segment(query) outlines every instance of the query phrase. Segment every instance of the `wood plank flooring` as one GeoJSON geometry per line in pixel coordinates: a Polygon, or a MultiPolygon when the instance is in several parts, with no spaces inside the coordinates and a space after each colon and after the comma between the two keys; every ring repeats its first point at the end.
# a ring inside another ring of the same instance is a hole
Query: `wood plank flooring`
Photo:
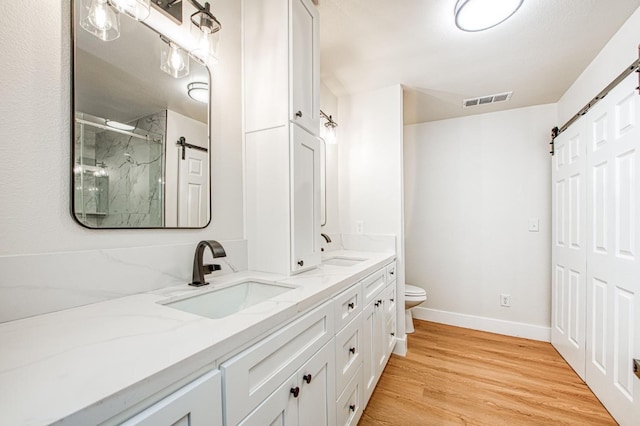
{"type": "Polygon", "coordinates": [[[408,337],[409,352],[407,357],[392,356],[358,425],[490,425],[615,425],[616,423],[594,395],[549,343],[511,337],[415,320],[416,332],[408,337]]]}

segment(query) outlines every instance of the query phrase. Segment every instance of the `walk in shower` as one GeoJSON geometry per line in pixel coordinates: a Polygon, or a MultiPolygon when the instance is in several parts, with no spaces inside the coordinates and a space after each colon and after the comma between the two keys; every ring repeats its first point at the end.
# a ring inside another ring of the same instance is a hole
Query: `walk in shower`
{"type": "Polygon", "coordinates": [[[74,207],[76,218],[84,225],[93,228],[124,228],[161,227],[165,226],[164,198],[166,110],[141,118],[129,123],[121,123],[79,112],[75,113],[74,207]]]}

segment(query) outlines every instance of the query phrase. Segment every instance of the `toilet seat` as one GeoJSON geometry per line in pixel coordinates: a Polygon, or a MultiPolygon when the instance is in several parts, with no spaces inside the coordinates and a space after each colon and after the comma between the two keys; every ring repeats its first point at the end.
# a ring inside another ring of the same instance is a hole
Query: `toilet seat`
{"type": "Polygon", "coordinates": [[[413,285],[405,284],[405,296],[408,297],[415,297],[417,298],[426,296],[426,292],[425,289],[418,287],[413,285]]]}

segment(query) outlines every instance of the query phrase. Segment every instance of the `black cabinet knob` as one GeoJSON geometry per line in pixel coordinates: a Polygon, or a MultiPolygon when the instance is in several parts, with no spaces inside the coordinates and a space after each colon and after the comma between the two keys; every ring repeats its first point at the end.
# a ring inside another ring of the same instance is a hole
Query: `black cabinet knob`
{"type": "Polygon", "coordinates": [[[301,118],[303,116],[302,111],[297,111],[295,114],[296,117],[301,118]]]}
{"type": "Polygon", "coordinates": [[[348,307],[351,309],[354,309],[355,305],[352,301],[351,303],[348,303],[348,307]]]}
{"type": "Polygon", "coordinates": [[[304,265],[304,261],[302,260],[300,260],[296,263],[301,267],[304,265]]]}
{"type": "Polygon", "coordinates": [[[310,383],[312,379],[312,375],[310,374],[308,374],[303,376],[304,381],[308,384],[310,383]]]}
{"type": "Polygon", "coordinates": [[[355,404],[351,404],[349,407],[350,411],[351,411],[355,412],[356,408],[356,405],[355,404]]]}
{"type": "Polygon", "coordinates": [[[394,298],[390,298],[390,302],[394,302],[394,298]]]}
{"type": "Polygon", "coordinates": [[[351,347],[349,350],[350,353],[355,354],[356,350],[356,348],[355,347],[351,347]]]}
{"type": "Polygon", "coordinates": [[[295,397],[293,398],[297,398],[299,394],[300,388],[296,386],[295,388],[291,388],[290,391],[290,393],[295,397]]]}
{"type": "Polygon", "coordinates": [[[377,301],[375,303],[374,301],[374,306],[377,307],[381,304],[377,301]]]}
{"type": "Polygon", "coordinates": [[[389,334],[391,334],[391,336],[395,336],[395,333],[393,332],[389,334]]]}

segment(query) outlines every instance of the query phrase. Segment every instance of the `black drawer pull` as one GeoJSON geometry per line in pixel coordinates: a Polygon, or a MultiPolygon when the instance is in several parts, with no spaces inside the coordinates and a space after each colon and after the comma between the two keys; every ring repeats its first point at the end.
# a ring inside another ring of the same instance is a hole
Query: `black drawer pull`
{"type": "Polygon", "coordinates": [[[308,374],[303,376],[304,381],[308,384],[310,383],[312,379],[312,375],[310,374],[308,374]]]}
{"type": "Polygon", "coordinates": [[[299,394],[300,388],[296,386],[295,388],[291,388],[290,391],[290,393],[295,397],[293,398],[297,398],[299,394]]]}
{"type": "Polygon", "coordinates": [[[355,305],[352,301],[351,303],[348,303],[348,308],[350,309],[354,309],[355,305]]]}
{"type": "Polygon", "coordinates": [[[356,405],[355,404],[351,404],[349,407],[350,411],[351,411],[355,412],[356,408],[356,405]]]}
{"type": "Polygon", "coordinates": [[[349,350],[350,353],[355,354],[356,350],[356,348],[355,347],[351,347],[349,350]]]}

